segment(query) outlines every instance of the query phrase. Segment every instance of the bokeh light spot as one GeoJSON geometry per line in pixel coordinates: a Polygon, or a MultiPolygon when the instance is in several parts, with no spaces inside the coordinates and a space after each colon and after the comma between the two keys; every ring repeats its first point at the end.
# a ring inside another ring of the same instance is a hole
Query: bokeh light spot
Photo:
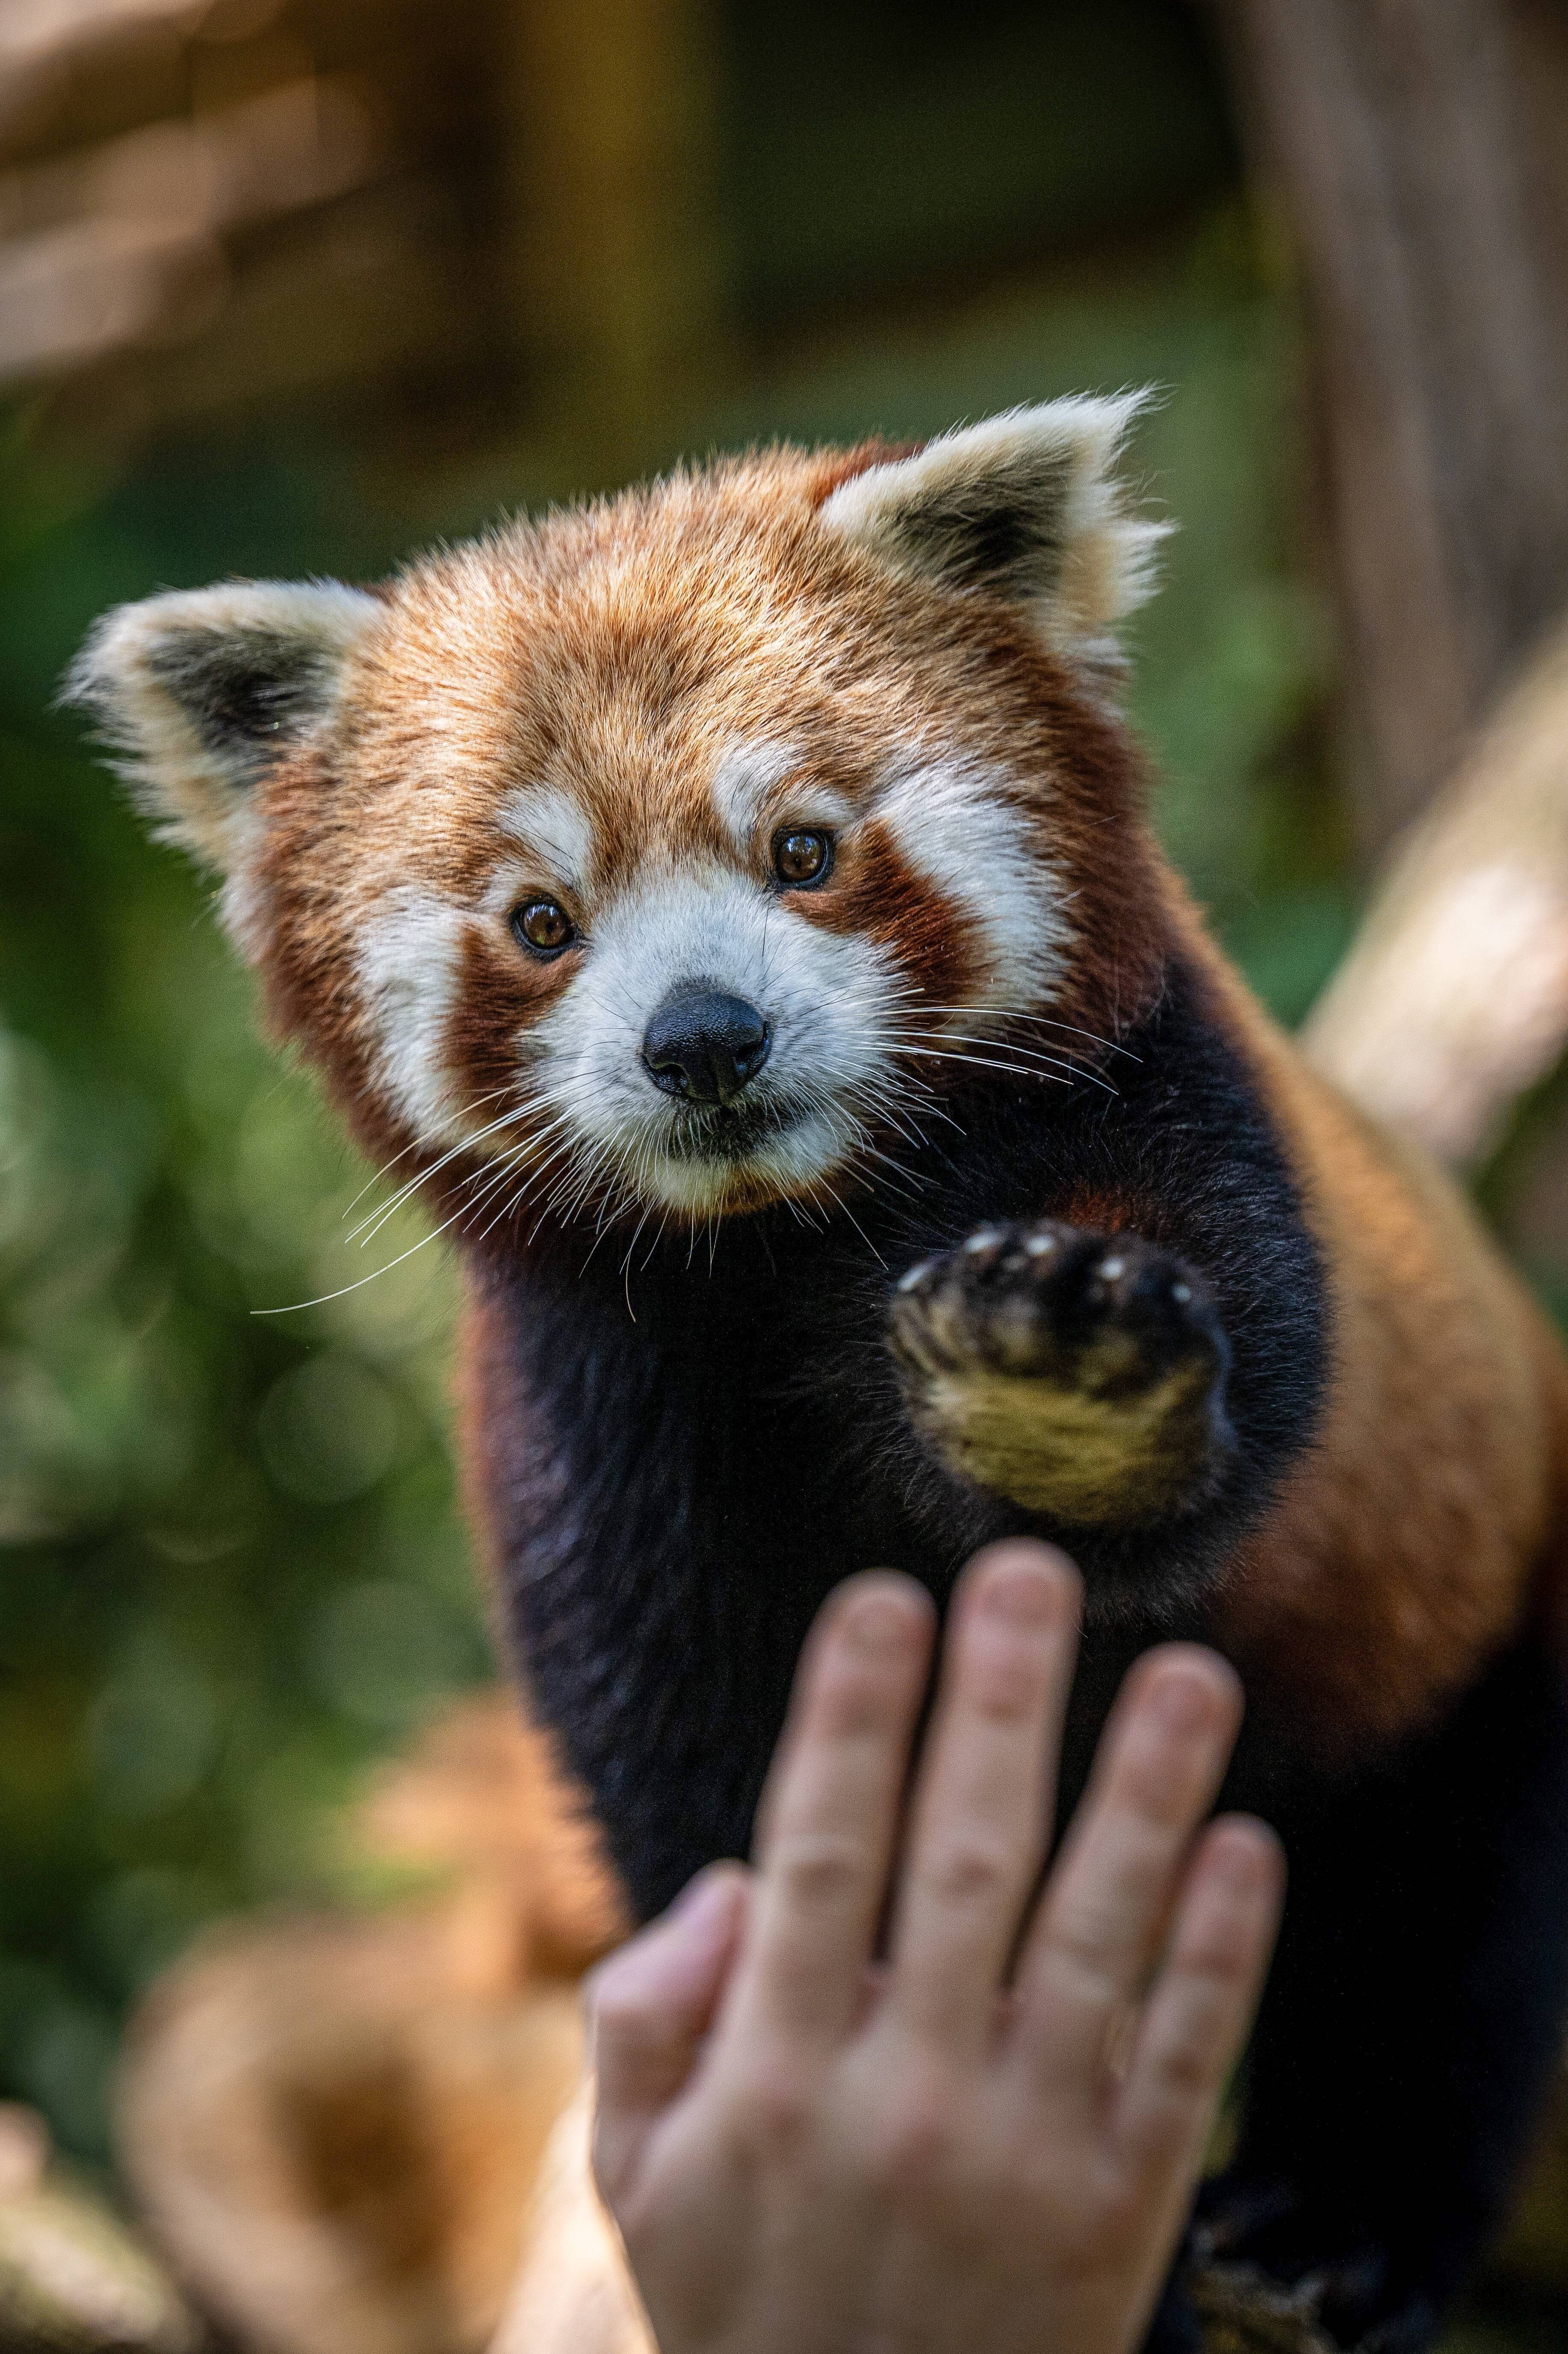
{"type": "Polygon", "coordinates": [[[383,1479],[392,1466],[397,1444],[400,1413],[389,1387],[366,1367],[344,1356],[331,1354],[305,1363],[282,1376],[267,1394],[258,1417],[257,1437],[268,1471],[277,1485],[303,1501],[339,1504],[363,1494],[383,1479]]]}

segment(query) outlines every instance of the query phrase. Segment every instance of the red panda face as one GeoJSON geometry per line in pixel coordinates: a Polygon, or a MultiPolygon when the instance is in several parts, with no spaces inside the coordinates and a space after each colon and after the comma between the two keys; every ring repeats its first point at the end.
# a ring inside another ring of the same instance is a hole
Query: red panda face
{"type": "Polygon", "coordinates": [[[259,584],[154,599],[102,624],[75,673],[165,826],[224,869],[226,920],[267,976],[278,1017],[326,1066],[369,1141],[450,1173],[467,1225],[625,1211],[697,1221],[783,1198],[819,1204],[889,1167],[957,1077],[998,1060],[1034,1084],[1074,1061],[1108,926],[1120,941],[1148,878],[1113,730],[1092,697],[1106,629],[1130,599],[1150,527],[1125,519],[1105,478],[1126,405],[1068,402],[947,438],[913,458],[850,462],[778,453],[718,468],[428,560],[378,593],[259,584]]]}

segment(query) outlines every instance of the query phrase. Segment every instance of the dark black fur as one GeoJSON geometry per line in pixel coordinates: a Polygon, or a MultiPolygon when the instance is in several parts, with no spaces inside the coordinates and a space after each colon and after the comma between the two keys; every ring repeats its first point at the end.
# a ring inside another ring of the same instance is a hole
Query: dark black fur
{"type": "MultiPolygon", "coordinates": [[[[506,1333],[503,1373],[522,1424],[493,1504],[512,1627],[534,1702],[582,1780],[639,1914],[652,1914],[710,1858],[744,1853],[804,1632],[831,1586],[870,1563],[899,1564],[942,1599],[977,1542],[1030,1526],[1062,1541],[1084,1567],[1092,1603],[1069,1735],[1068,1803],[1125,1665],[1161,1635],[1202,1635],[1204,1591],[1314,1430],[1331,1346],[1321,1268],[1285,1164],[1247,1075],[1188,973],[1174,970],[1161,1002],[1110,1066],[1116,1094],[1089,1083],[978,1094],[953,1107],[964,1131],[920,1158],[910,1199],[887,1193],[818,1233],[782,1210],[723,1226],[715,1250],[666,1240],[645,1266],[580,1235],[542,1235],[526,1267],[492,1257],[474,1270],[506,1333]],[[1151,1534],[1050,1527],[954,1479],[906,1425],[885,1339],[890,1288],[906,1267],[990,1220],[1068,1214],[1089,1199],[1096,1226],[1137,1233],[1180,1255],[1210,1286],[1232,1348],[1228,1401],[1237,1447],[1209,1501],[1151,1534]]],[[[1500,1665],[1446,1731],[1349,1786],[1323,1788],[1296,1766],[1286,1730],[1252,1717],[1225,1797],[1266,1811],[1285,1833],[1294,1877],[1284,1943],[1256,2042],[1253,2121],[1229,2199],[1238,2213],[1260,2183],[1288,2182],[1288,2208],[1258,2249],[1287,2270],[1366,2253],[1335,2315],[1347,2330],[1398,2310],[1419,2338],[1494,2212],[1552,2052],[1568,1951],[1568,1748],[1555,1679],[1521,1658],[1500,1665]]]]}
{"type": "Polygon", "coordinates": [[[912,1437],[885,1336],[892,1281],[909,1265],[991,1218],[1049,1212],[1089,1185],[1103,1206],[1096,1224],[1134,1230],[1175,1250],[1207,1278],[1234,1348],[1228,1402],[1238,1445],[1219,1490],[1203,1511],[1136,1536],[1052,1527],[1081,1563],[1101,1612],[1128,1619],[1118,1658],[1191,1606],[1312,1428],[1324,1363],[1322,1278],[1286,1168],[1241,1069],[1179,975],[1157,1013],[1115,1061],[1116,1093],[1087,1081],[977,1096],[957,1107],[965,1131],[923,1157],[910,1197],[888,1193],[820,1233],[782,1210],[723,1226],[710,1267],[707,1242],[668,1241],[623,1278],[620,1251],[577,1233],[539,1237],[526,1267],[493,1261],[481,1273],[514,1334],[513,1374],[528,1406],[512,1492],[496,1500],[509,1603],[533,1691],[591,1794],[639,1913],[658,1911],[711,1856],[742,1852],[806,1628],[831,1586],[868,1562],[897,1563],[944,1598],[966,1554],[989,1536],[1044,1525],[1009,1503],[959,1482],[912,1437]]]}
{"type": "Polygon", "coordinates": [[[1231,2175],[1208,2191],[1218,2239],[1287,2278],[1327,2271],[1323,2318],[1347,2344],[1383,2321],[1390,2350],[1425,2344],[1463,2281],[1507,2194],[1561,2048],[1568,1947],[1568,1717],[1559,1661],[1547,1645],[1527,1641],[1493,1665],[1442,1731],[1337,1792],[1294,1790],[1275,1811],[1289,1856],[1291,1884],[1286,1924],[1249,2063],[1248,2129],[1231,2175]]]}
{"type": "Polygon", "coordinates": [[[225,764],[238,789],[254,785],[278,754],[281,743],[317,713],[334,682],[335,665],[332,657],[308,637],[291,638],[273,629],[217,631],[192,627],[167,631],[145,660],[150,673],[173,695],[193,725],[204,748],[225,764]]]}
{"type": "Polygon", "coordinates": [[[1056,585],[1066,548],[1065,505],[1074,469],[1067,456],[1053,460],[1027,451],[978,482],[952,482],[906,498],[885,525],[917,571],[954,588],[980,588],[1022,601],[1046,593],[1056,585]]]}

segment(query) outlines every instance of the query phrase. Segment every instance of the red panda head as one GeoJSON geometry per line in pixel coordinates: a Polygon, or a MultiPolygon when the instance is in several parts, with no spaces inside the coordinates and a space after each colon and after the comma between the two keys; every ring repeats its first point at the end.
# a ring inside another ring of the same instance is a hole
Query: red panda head
{"type": "Polygon", "coordinates": [[[864,1176],[925,1104],[993,1061],[1047,1078],[1142,1006],[1157,960],[1160,882],[1139,818],[1132,757],[1105,695],[1117,622],[1143,593],[1157,526],[1127,515],[1109,470],[1137,401],[1078,399],[1011,414],[904,454],[768,451],[431,556],[377,590],[249,581],[158,597],[108,615],[78,659],[69,691],[95,713],[158,826],[221,872],[224,920],[265,976],[275,1017],[324,1068],[372,1150],[405,1153],[464,1193],[473,1220],[634,1206],[699,1219],[785,1197],[816,1201],[864,1176]]]}

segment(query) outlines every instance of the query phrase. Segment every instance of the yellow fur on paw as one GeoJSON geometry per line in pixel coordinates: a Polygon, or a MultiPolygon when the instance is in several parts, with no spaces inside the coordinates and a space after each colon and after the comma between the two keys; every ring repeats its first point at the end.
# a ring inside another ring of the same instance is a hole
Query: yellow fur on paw
{"type": "Polygon", "coordinates": [[[1190,2266],[1181,2282],[1201,2325],[1202,2354],[1338,2354],[1333,2342],[1318,2324],[1315,2298],[1310,2288],[1289,2290],[1249,2265],[1238,2264],[1199,2264],[1190,2266]]]}
{"type": "Polygon", "coordinates": [[[1116,1528],[1179,1513],[1207,1496],[1232,1445],[1223,1396],[1228,1352],[1205,1287],[1178,1260],[1135,1237],[1093,1235],[1051,1222],[981,1228],[956,1248],[911,1268],[895,1290],[888,1335],[914,1423],[948,1466],[970,1482],[1065,1523],[1116,1528]]]}

